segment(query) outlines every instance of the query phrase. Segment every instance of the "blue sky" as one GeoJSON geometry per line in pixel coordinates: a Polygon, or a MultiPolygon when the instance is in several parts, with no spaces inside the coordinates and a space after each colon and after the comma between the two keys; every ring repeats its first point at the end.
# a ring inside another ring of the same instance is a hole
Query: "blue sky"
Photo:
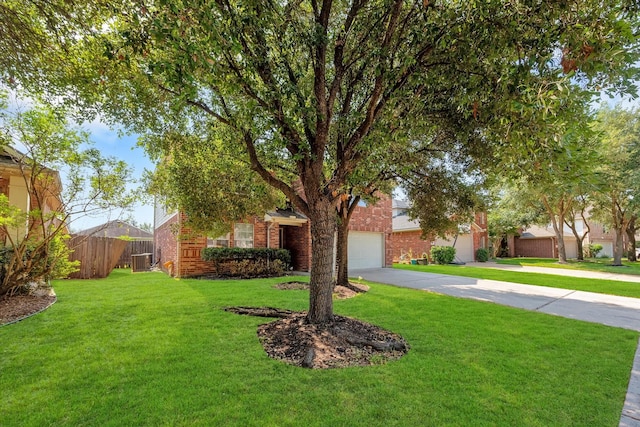
{"type": "MultiPolygon", "coordinates": [[[[90,133],[90,138],[96,148],[105,156],[113,157],[125,161],[133,171],[134,178],[139,181],[141,178],[145,169],[152,171],[154,167],[142,148],[137,146],[137,135],[120,135],[117,129],[113,129],[98,120],[89,123],[83,123],[80,127],[90,133]]],[[[145,204],[137,204],[131,214],[125,213],[121,219],[126,219],[130,216],[139,224],[147,223],[153,224],[154,216],[154,209],[150,201],[145,204]]],[[[80,230],[92,227],[103,223],[110,220],[117,219],[112,216],[87,216],[75,218],[72,227],[75,230],[80,230]]],[[[140,184],[139,182],[134,188],[140,184]]]]}

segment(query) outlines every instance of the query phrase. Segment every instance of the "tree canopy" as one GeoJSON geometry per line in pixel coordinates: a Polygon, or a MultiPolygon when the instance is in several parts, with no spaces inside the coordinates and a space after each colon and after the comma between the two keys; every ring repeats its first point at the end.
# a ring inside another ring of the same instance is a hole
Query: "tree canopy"
{"type": "Polygon", "coordinates": [[[333,237],[336,224],[335,207],[356,181],[358,168],[369,160],[373,153],[406,147],[442,123],[475,123],[488,149],[483,155],[514,159],[533,153],[546,141],[535,134],[548,135],[550,126],[562,127],[565,123],[555,118],[571,91],[624,86],[633,71],[631,64],[638,58],[636,2],[632,0],[556,2],[354,0],[350,2],[325,1],[201,1],[186,4],[176,1],[117,4],[101,15],[104,20],[90,31],[78,29],[77,43],[69,49],[73,59],[56,73],[57,82],[67,78],[76,96],[74,104],[99,111],[140,131],[163,132],[176,120],[188,127],[211,122],[220,125],[209,135],[233,152],[240,149],[247,165],[268,184],[281,192],[310,218],[313,246],[309,320],[320,323],[332,319],[331,278],[333,237]],[[292,185],[291,176],[297,177],[301,185],[292,185]]]}

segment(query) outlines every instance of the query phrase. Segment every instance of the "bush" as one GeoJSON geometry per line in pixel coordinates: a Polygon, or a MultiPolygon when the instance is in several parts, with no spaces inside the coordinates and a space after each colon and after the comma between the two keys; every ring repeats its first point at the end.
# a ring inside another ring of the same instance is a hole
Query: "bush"
{"type": "Polygon", "coordinates": [[[240,260],[229,260],[220,262],[216,267],[216,275],[222,277],[230,277],[246,279],[251,278],[268,277],[281,276],[285,274],[286,270],[286,266],[282,261],[278,260],[269,261],[262,259],[244,259],[240,260]]]}
{"type": "Polygon", "coordinates": [[[433,261],[438,264],[448,264],[452,263],[455,257],[456,249],[450,246],[433,246],[431,249],[431,256],[433,261]]]}
{"type": "Polygon", "coordinates": [[[260,248],[205,248],[202,252],[201,258],[206,261],[212,261],[215,266],[217,276],[222,276],[246,278],[277,276],[283,275],[287,270],[291,261],[291,256],[288,250],[282,249],[260,248]]]}
{"type": "Polygon", "coordinates": [[[589,244],[588,246],[589,252],[591,257],[597,258],[600,251],[601,252],[603,248],[604,247],[600,244],[589,244]]]}
{"type": "Polygon", "coordinates": [[[489,258],[489,251],[485,248],[479,248],[476,252],[476,260],[479,262],[487,262],[489,258]]]}
{"type": "Polygon", "coordinates": [[[204,248],[201,255],[203,260],[208,261],[242,260],[256,260],[260,259],[270,261],[279,260],[287,265],[291,263],[291,257],[289,251],[285,249],[259,248],[204,248]]]}

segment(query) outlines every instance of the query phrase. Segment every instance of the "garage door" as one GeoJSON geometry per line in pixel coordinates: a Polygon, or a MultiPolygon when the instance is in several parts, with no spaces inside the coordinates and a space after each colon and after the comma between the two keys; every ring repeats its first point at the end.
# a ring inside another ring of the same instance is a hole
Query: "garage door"
{"type": "Polygon", "coordinates": [[[384,266],[384,242],[383,233],[363,232],[350,231],[349,234],[348,245],[349,269],[379,268],[384,266]]]}
{"type": "MultiPolygon", "coordinates": [[[[468,234],[463,234],[458,236],[455,242],[456,255],[454,261],[455,262],[473,262],[475,258],[474,256],[472,235],[468,234]]],[[[442,239],[440,238],[435,241],[435,246],[452,246],[454,242],[454,238],[448,239],[442,239]]]]}

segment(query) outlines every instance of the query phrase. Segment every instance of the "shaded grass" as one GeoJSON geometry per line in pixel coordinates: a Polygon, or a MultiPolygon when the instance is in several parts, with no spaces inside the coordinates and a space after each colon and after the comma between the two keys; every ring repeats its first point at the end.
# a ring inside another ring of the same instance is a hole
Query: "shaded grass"
{"type": "Polygon", "coordinates": [[[502,270],[489,268],[460,265],[442,265],[432,264],[424,266],[420,265],[394,264],[394,268],[432,273],[453,275],[476,278],[550,287],[591,292],[630,297],[640,298],[640,283],[634,282],[624,282],[620,281],[584,278],[547,274],[502,270]]]}
{"type": "Polygon", "coordinates": [[[582,261],[572,260],[568,260],[566,264],[559,264],[557,259],[541,258],[508,258],[496,260],[498,264],[533,266],[551,268],[560,268],[582,270],[597,271],[618,274],[640,275],[640,262],[630,262],[623,259],[622,266],[611,266],[613,258],[589,258],[582,261]]]}
{"type": "Polygon", "coordinates": [[[258,342],[255,328],[268,320],[231,314],[220,309],[232,305],[266,305],[299,310],[308,307],[308,291],[279,291],[271,287],[280,279],[237,281],[174,280],[160,273],[114,272],[108,279],[87,281],[61,281],[54,284],[59,300],[52,308],[30,319],[0,329],[0,386],[3,391],[0,408],[2,426],[236,425],[240,426],[501,425],[538,426],[584,425],[617,426],[624,399],[638,333],[485,303],[372,283],[369,293],[335,303],[336,313],[367,320],[405,336],[412,350],[401,360],[380,366],[334,370],[306,370],[269,359],[258,342]]]}

